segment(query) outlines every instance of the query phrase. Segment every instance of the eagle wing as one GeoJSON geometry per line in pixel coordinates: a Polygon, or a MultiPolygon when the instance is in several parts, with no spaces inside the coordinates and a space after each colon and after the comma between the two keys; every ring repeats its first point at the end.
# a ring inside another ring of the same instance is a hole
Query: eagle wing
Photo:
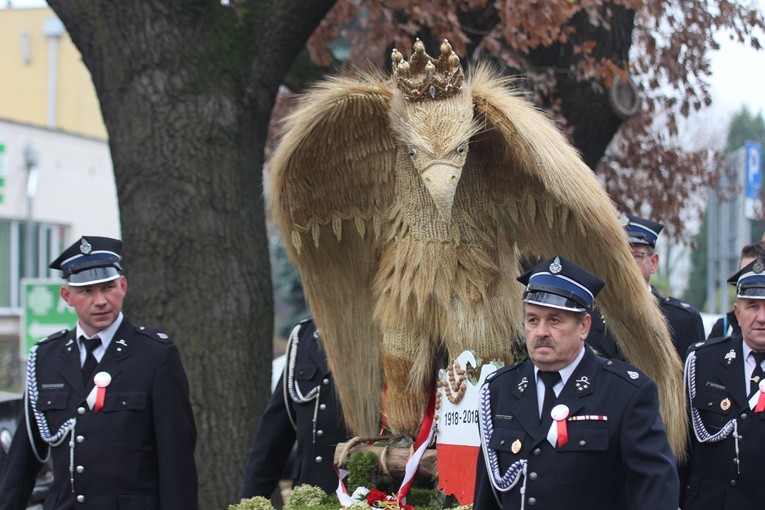
{"type": "Polygon", "coordinates": [[[321,335],[347,424],[355,433],[365,436],[377,435],[379,431],[382,372],[380,361],[381,331],[372,319],[373,301],[372,291],[374,275],[378,267],[384,237],[381,232],[393,195],[395,143],[388,119],[391,92],[386,81],[374,74],[358,74],[351,77],[338,77],[326,80],[304,95],[285,123],[284,135],[268,166],[268,196],[271,216],[279,226],[291,259],[300,270],[306,298],[321,335]]]}
{"type": "Polygon", "coordinates": [[[471,155],[479,158],[492,198],[499,206],[499,222],[513,235],[518,246],[545,258],[559,253],[607,282],[597,300],[618,343],[629,361],[656,381],[659,387],[661,410],[673,449],[679,459],[684,456],[687,430],[682,379],[682,365],[671,342],[665,320],[638,271],[630,252],[626,234],[613,204],[593,173],[547,117],[507,87],[508,83],[486,67],[478,67],[472,77],[472,92],[476,113],[485,123],[486,129],[471,142],[471,155]]]}

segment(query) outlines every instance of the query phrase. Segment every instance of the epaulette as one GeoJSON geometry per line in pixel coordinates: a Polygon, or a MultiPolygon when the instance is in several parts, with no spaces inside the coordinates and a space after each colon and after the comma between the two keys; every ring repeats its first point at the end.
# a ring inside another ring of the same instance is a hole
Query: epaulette
{"type": "Polygon", "coordinates": [[[44,339],[39,340],[37,343],[39,345],[55,340],[62,337],[66,335],[69,331],[68,329],[62,329],[50,335],[44,339]]]}
{"type": "Polygon", "coordinates": [[[515,370],[525,363],[522,361],[517,361],[511,364],[501,367],[487,376],[485,381],[487,382],[498,376],[515,370]]]}
{"type": "Polygon", "coordinates": [[[688,313],[692,313],[696,310],[689,303],[683,302],[673,297],[664,297],[663,302],[673,307],[684,311],[688,313]]]}
{"type": "Polygon", "coordinates": [[[690,345],[688,349],[688,353],[711,345],[715,345],[726,341],[732,337],[728,336],[726,337],[720,337],[703,340],[694,343],[690,345]]]}
{"type": "Polygon", "coordinates": [[[159,330],[150,327],[144,326],[140,326],[136,328],[138,331],[146,336],[159,341],[165,344],[170,344],[171,340],[167,334],[159,330]]]}
{"type": "Polygon", "coordinates": [[[619,360],[606,359],[600,358],[601,365],[604,369],[637,386],[641,385],[648,378],[645,374],[634,367],[633,366],[619,360]]]}

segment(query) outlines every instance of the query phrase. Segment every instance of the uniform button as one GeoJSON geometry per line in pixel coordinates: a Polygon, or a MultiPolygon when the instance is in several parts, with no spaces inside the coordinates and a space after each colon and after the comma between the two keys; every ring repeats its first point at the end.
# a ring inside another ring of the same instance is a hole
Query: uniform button
{"type": "Polygon", "coordinates": [[[329,380],[328,378],[324,378],[322,381],[323,386],[324,385],[328,385],[329,384],[329,380]]]}
{"type": "Polygon", "coordinates": [[[76,498],[76,499],[78,503],[82,503],[86,500],[85,499],[84,495],[78,495],[76,498]]]}
{"type": "Polygon", "coordinates": [[[500,440],[499,444],[502,445],[506,444],[505,443],[505,440],[500,440]]]}
{"type": "Polygon", "coordinates": [[[529,474],[529,478],[532,480],[536,480],[538,475],[537,474],[536,472],[533,472],[529,474]]]}
{"type": "Polygon", "coordinates": [[[317,463],[321,463],[323,459],[322,458],[321,456],[317,456],[315,459],[316,464],[317,463]]]}
{"type": "Polygon", "coordinates": [[[528,499],[528,502],[529,506],[534,506],[536,503],[537,502],[535,498],[533,497],[532,497],[528,499]]]}
{"type": "Polygon", "coordinates": [[[326,404],[320,404],[319,409],[323,411],[324,410],[326,410],[326,404]]]}
{"type": "Polygon", "coordinates": [[[735,479],[734,479],[730,481],[730,485],[732,486],[736,486],[737,483],[735,479]]]}
{"type": "Polygon", "coordinates": [[[76,441],[79,443],[81,443],[85,440],[84,436],[80,435],[76,437],[76,441]]]}
{"type": "Polygon", "coordinates": [[[316,434],[320,437],[323,436],[323,430],[317,430],[316,434]]]}
{"type": "Polygon", "coordinates": [[[82,474],[85,470],[84,466],[80,465],[76,467],[77,474],[78,473],[82,474]]]}
{"type": "Polygon", "coordinates": [[[580,440],[579,443],[580,446],[584,446],[586,445],[586,441],[584,440],[580,440]]]}
{"type": "Polygon", "coordinates": [[[299,375],[303,375],[304,373],[304,372],[301,368],[298,373],[299,375]]]}
{"type": "Polygon", "coordinates": [[[746,417],[748,417],[746,413],[742,413],[741,415],[741,419],[744,420],[748,418],[746,417]]]}
{"type": "Polygon", "coordinates": [[[47,405],[51,405],[52,403],[52,401],[48,400],[47,403],[47,405]]]}
{"type": "Polygon", "coordinates": [[[121,404],[124,408],[127,404],[126,401],[121,401],[121,404]]]}
{"type": "Polygon", "coordinates": [[[539,455],[541,453],[541,449],[539,448],[535,448],[532,452],[533,455],[539,455]]]}
{"type": "Polygon", "coordinates": [[[613,365],[613,361],[611,360],[609,360],[605,363],[609,366],[613,365]]]}
{"type": "Polygon", "coordinates": [[[77,412],[78,414],[83,415],[86,411],[84,407],[79,407],[77,410],[77,412]]]}

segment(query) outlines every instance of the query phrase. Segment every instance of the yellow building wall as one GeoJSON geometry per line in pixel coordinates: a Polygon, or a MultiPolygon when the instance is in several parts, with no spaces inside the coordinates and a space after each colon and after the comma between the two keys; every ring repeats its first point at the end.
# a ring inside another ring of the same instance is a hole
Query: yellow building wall
{"type": "Polygon", "coordinates": [[[95,90],[88,70],[82,62],[80,54],[65,31],[58,39],[58,69],[56,79],[56,106],[54,126],[49,126],[48,98],[50,49],[49,40],[44,31],[45,20],[57,17],[50,8],[13,8],[0,10],[0,118],[27,124],[58,129],[71,133],[107,140],[107,136],[95,90]],[[29,62],[24,61],[23,33],[27,33],[29,62]]]}

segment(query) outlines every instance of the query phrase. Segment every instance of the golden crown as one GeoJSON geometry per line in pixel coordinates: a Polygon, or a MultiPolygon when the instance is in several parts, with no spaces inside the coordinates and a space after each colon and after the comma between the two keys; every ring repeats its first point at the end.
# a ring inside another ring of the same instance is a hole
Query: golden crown
{"type": "Polygon", "coordinates": [[[404,59],[402,54],[395,48],[391,54],[393,77],[399,90],[403,92],[406,98],[411,101],[419,101],[429,99],[440,99],[452,96],[460,91],[464,76],[460,60],[446,39],[440,45],[440,58],[435,59],[426,53],[424,43],[417,38],[413,46],[413,53],[408,61],[404,59]]]}

